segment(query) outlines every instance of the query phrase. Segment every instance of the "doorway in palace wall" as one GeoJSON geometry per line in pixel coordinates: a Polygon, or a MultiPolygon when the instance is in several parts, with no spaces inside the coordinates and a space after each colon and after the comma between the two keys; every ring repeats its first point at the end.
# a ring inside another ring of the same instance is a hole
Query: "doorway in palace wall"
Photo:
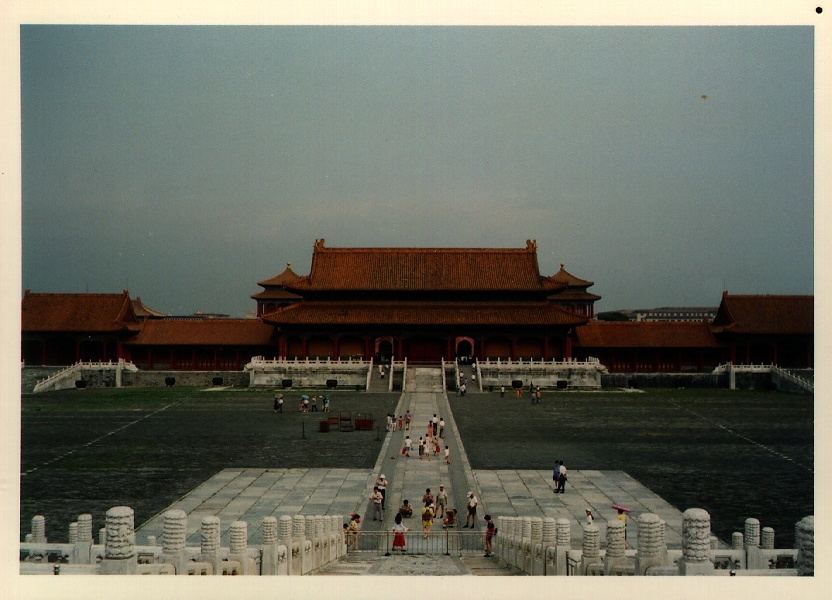
{"type": "Polygon", "coordinates": [[[456,343],[456,347],[455,358],[462,364],[470,364],[474,355],[474,344],[472,338],[457,338],[456,343]]]}
{"type": "Polygon", "coordinates": [[[380,363],[387,364],[393,356],[393,344],[391,338],[381,338],[376,340],[376,360],[380,363]]]}

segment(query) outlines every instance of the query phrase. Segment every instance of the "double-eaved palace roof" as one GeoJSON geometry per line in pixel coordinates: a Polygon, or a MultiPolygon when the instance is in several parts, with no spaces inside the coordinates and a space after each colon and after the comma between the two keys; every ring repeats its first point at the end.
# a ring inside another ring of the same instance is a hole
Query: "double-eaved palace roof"
{"type": "Polygon", "coordinates": [[[281,282],[284,288],[302,293],[306,291],[497,291],[552,291],[564,288],[564,284],[540,275],[537,261],[536,244],[530,241],[522,249],[465,248],[327,248],[322,239],[315,243],[310,274],[290,281],[281,282]]]}
{"type": "Polygon", "coordinates": [[[576,346],[588,348],[714,348],[722,345],[714,336],[708,323],[704,320],[699,322],[617,322],[593,321],[575,329],[577,340],[576,346]]]}

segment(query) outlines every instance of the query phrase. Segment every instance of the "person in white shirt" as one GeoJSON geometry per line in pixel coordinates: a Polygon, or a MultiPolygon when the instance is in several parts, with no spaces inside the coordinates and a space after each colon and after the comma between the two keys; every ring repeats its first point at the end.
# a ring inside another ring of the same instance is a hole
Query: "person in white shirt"
{"type": "Polygon", "coordinates": [[[469,527],[473,529],[476,527],[476,511],[478,504],[478,500],[474,493],[469,491],[468,496],[467,508],[468,512],[466,518],[466,524],[463,528],[469,527]],[[469,522],[471,523],[469,526],[469,522]]]}

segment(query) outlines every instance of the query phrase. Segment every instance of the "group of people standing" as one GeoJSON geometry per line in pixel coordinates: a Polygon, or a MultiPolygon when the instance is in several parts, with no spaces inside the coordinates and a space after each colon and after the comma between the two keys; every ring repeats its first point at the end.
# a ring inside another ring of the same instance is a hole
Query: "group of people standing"
{"type": "Polygon", "coordinates": [[[565,493],[565,486],[567,479],[567,469],[564,465],[565,462],[556,460],[553,467],[553,474],[554,488],[553,493],[565,493]]]}
{"type": "MultiPolygon", "coordinates": [[[[444,419],[434,414],[432,418],[428,421],[427,431],[425,436],[420,436],[418,443],[418,454],[421,461],[425,458],[431,461],[431,454],[439,454],[443,451],[439,440],[444,438],[444,431],[445,423],[444,419]]],[[[401,454],[409,458],[413,448],[413,440],[406,434],[401,454]]],[[[446,464],[450,464],[450,449],[448,445],[444,446],[444,456],[446,464]]],[[[407,421],[406,429],[409,430],[409,421],[407,421]]],[[[407,418],[409,412],[404,416],[407,418]]]]}

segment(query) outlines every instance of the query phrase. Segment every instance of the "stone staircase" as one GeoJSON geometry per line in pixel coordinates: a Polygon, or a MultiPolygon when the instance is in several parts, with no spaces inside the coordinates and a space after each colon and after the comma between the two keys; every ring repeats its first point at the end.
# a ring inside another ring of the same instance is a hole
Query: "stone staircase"
{"type": "Polygon", "coordinates": [[[312,575],[333,576],[356,576],[367,575],[374,565],[376,561],[376,557],[372,555],[362,555],[358,553],[349,553],[339,560],[315,571],[312,575]]]}
{"type": "Polygon", "coordinates": [[[383,378],[379,375],[378,367],[374,365],[371,371],[369,388],[367,391],[371,393],[384,393],[388,391],[389,387],[389,378],[390,376],[389,369],[383,378]]]}
{"type": "Polygon", "coordinates": [[[405,387],[405,392],[424,392],[439,393],[443,392],[442,383],[442,370],[440,365],[434,366],[408,366],[407,377],[405,387]]]}

